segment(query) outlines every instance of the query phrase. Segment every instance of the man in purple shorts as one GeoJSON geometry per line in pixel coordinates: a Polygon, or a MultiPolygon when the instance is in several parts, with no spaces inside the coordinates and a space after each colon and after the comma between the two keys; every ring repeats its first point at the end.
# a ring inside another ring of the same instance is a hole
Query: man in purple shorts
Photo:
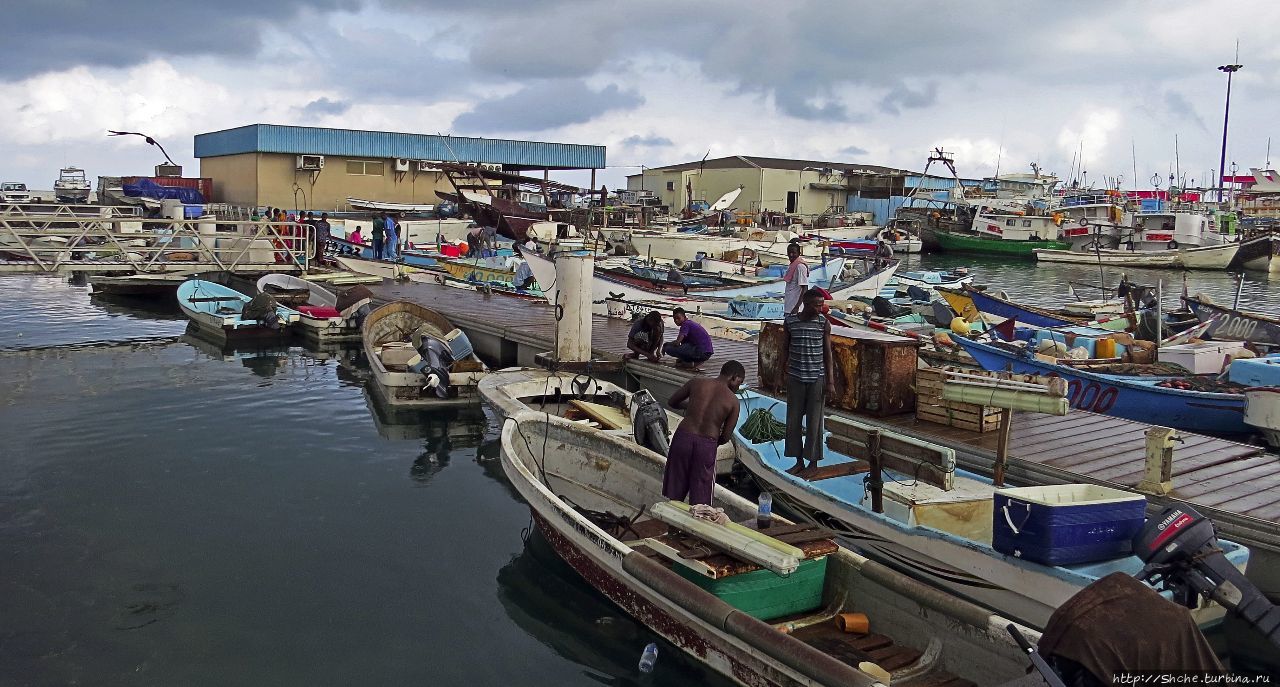
{"type": "Polygon", "coordinates": [[[672,439],[663,478],[663,495],[669,499],[684,500],[687,495],[689,504],[711,504],[715,477],[715,463],[718,446],[730,442],[739,414],[739,403],[735,394],[745,379],[745,368],[738,361],[728,361],[722,366],[718,379],[691,379],[671,396],[668,403],[674,409],[683,409],[685,414],[672,439]]]}

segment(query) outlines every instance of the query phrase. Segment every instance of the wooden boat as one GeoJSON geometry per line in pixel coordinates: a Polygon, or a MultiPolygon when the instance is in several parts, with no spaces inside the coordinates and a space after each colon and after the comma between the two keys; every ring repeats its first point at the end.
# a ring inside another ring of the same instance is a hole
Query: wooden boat
{"type": "MultiPolygon", "coordinates": [[[[635,402],[636,395],[612,383],[592,377],[558,373],[539,368],[510,368],[492,373],[478,383],[479,392],[484,400],[505,419],[526,411],[534,411],[586,421],[613,435],[635,439],[646,432],[643,428],[637,435],[636,422],[641,409],[635,402]]],[[[729,475],[734,468],[735,452],[730,444],[720,447],[716,462],[716,475],[729,475]]],[[[653,406],[666,417],[667,432],[664,440],[668,443],[683,418],[653,401],[653,406]]],[[[642,403],[652,399],[649,395],[642,403]]],[[[665,450],[657,455],[665,456],[665,450]]]]}
{"type": "Polygon", "coordinates": [[[476,383],[487,374],[487,368],[472,351],[469,342],[445,317],[434,311],[407,301],[396,301],[377,308],[366,317],[361,328],[364,350],[375,381],[374,387],[389,405],[404,407],[426,407],[479,402],[476,383]],[[430,371],[414,372],[409,366],[421,359],[418,353],[428,345],[427,339],[436,341],[455,358],[448,367],[448,379],[443,398],[428,378],[430,371]]]}
{"type": "Polygon", "coordinates": [[[1083,251],[1038,249],[1034,251],[1036,259],[1041,262],[1155,268],[1217,269],[1225,269],[1235,256],[1240,246],[1235,243],[1219,245],[1158,250],[1133,251],[1122,249],[1102,249],[1083,251]]]}
{"type": "Polygon", "coordinates": [[[971,303],[976,312],[1003,318],[1012,318],[1020,323],[1040,327],[1057,327],[1083,323],[1085,318],[1067,318],[1042,308],[1018,304],[1003,298],[973,289],[965,289],[959,294],[945,288],[934,289],[949,303],[955,311],[968,319],[966,298],[971,303]]]}
{"type": "Polygon", "coordinates": [[[1246,270],[1276,273],[1280,271],[1280,234],[1272,232],[1265,232],[1248,239],[1243,240],[1234,260],[1232,267],[1238,266],[1246,270]]]}
{"type": "Polygon", "coordinates": [[[1257,312],[1237,310],[1214,304],[1201,294],[1196,297],[1183,299],[1186,304],[1201,322],[1210,324],[1205,334],[1210,339],[1244,341],[1257,344],[1280,346],[1280,317],[1257,312]]]}
{"type": "Polygon", "coordinates": [[[1247,434],[1253,432],[1243,421],[1245,399],[1241,394],[1200,391],[1167,387],[1157,385],[1173,378],[1169,376],[1141,377],[1103,373],[1038,360],[1028,350],[1008,344],[994,345],[956,337],[955,341],[985,369],[994,371],[1007,370],[1022,374],[1035,374],[1061,377],[1068,382],[1068,399],[1072,408],[1142,422],[1157,421],[1161,424],[1192,432],[1228,435],[1247,434]]]}
{"type": "Polygon", "coordinates": [[[1244,421],[1251,426],[1257,429],[1272,448],[1280,448],[1280,387],[1255,387],[1247,389],[1244,393],[1246,401],[1244,421]]]}
{"type": "Polygon", "coordinates": [[[491,287],[495,292],[509,293],[519,296],[541,298],[543,294],[536,282],[525,288],[519,288],[515,283],[516,268],[510,266],[511,257],[496,257],[474,258],[442,259],[439,266],[452,278],[471,285],[491,287]]]}
{"type": "Polygon", "coordinates": [[[95,294],[105,294],[140,297],[167,296],[176,292],[177,287],[190,278],[195,273],[188,271],[173,271],[169,272],[148,273],[128,275],[98,274],[88,274],[87,280],[95,294]]]}
{"type": "MultiPolygon", "coordinates": [[[[805,520],[836,529],[843,544],[901,572],[1037,628],[1043,628],[1054,610],[1080,590],[1112,572],[1137,573],[1144,565],[1134,555],[1071,566],[1047,565],[1001,553],[992,548],[995,488],[989,479],[956,468],[954,450],[844,418],[829,417],[820,467],[794,475],[786,472],[795,459],[783,456],[783,441],[756,443],[742,432],[752,413],[762,411],[781,423],[786,419],[786,402],[752,392],[741,393],[739,423],[735,438],[744,467],[789,510],[805,520]],[[888,470],[884,476],[883,513],[874,512],[864,483],[869,463],[836,449],[856,449],[864,457],[867,438],[872,431],[878,431],[888,470]]],[[[1065,503],[1080,495],[1107,498],[1107,493],[1086,494],[1089,485],[1064,485],[1060,495],[1065,503]]],[[[1234,563],[1243,567],[1249,551],[1235,543],[1222,543],[1234,563]]],[[[1221,609],[1206,608],[1202,616],[1220,615],[1221,609]]]]}
{"type": "Polygon", "coordinates": [[[374,256],[371,245],[357,243],[331,236],[326,247],[330,257],[339,258],[354,258],[363,260],[384,262],[390,264],[402,264],[424,269],[434,267],[439,261],[441,257],[432,253],[416,249],[400,250],[398,260],[392,261],[374,256]]]}
{"type": "Polygon", "coordinates": [[[384,211],[414,213],[432,213],[437,207],[433,204],[419,204],[384,202],[351,197],[346,199],[348,205],[354,210],[373,211],[384,211]]]}
{"type": "Polygon", "coordinates": [[[205,334],[219,339],[238,340],[257,338],[284,338],[288,333],[290,325],[299,321],[299,312],[283,306],[276,307],[279,322],[271,323],[242,317],[243,308],[251,301],[250,297],[238,291],[214,282],[189,278],[177,287],[177,299],[180,307],[196,327],[205,334]]]}
{"type": "Polygon", "coordinates": [[[256,281],[258,291],[270,294],[278,301],[299,312],[299,330],[306,335],[313,336],[322,341],[357,341],[360,337],[360,330],[355,321],[355,312],[363,303],[357,304],[342,312],[337,309],[338,298],[335,293],[313,282],[290,275],[274,273],[265,275],[256,281]]]}
{"type": "MultiPolygon", "coordinates": [[[[849,687],[997,684],[1026,674],[1022,657],[1003,632],[1006,619],[944,594],[836,544],[808,526],[791,524],[776,515],[768,536],[745,526],[692,521],[686,512],[660,495],[664,460],[629,440],[546,413],[521,412],[503,425],[501,463],[506,476],[529,506],[535,526],[553,550],[589,584],[661,637],[738,684],[779,686],[822,685],[849,687]],[[840,632],[836,625],[838,613],[865,612],[875,634],[840,632]],[[772,613],[760,607],[767,602],[757,584],[772,586],[776,605],[772,613]],[[746,588],[729,603],[713,594],[729,585],[746,588]],[[702,556],[680,558],[691,547],[702,547],[702,556]],[[668,535],[668,521],[684,533],[668,535]],[[775,571],[794,569],[786,578],[775,571]]],[[[755,505],[717,485],[714,501],[732,521],[755,523],[755,505]]]]}

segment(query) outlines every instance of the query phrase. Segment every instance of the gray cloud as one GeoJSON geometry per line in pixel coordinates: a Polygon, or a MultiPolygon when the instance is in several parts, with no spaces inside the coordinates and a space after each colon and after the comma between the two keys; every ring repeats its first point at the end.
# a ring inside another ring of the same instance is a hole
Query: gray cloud
{"type": "Polygon", "coordinates": [[[838,155],[848,157],[859,157],[867,155],[869,151],[860,147],[851,145],[840,149],[837,152],[838,155]]]}
{"type": "Polygon", "coordinates": [[[674,145],[669,138],[654,134],[644,135],[634,134],[623,139],[619,142],[624,146],[641,147],[662,147],[674,145]]]}
{"type": "Polygon", "coordinates": [[[224,0],[220,2],[171,2],[160,5],[150,2],[120,0],[112,2],[69,0],[12,0],[4,3],[3,19],[0,23],[0,80],[11,80],[82,65],[129,67],[157,57],[212,55],[231,58],[252,58],[263,46],[263,35],[270,28],[286,28],[305,13],[358,9],[358,0],[224,0]]]}
{"type": "Polygon", "coordinates": [[[340,115],[348,111],[352,105],[351,101],[343,100],[331,100],[325,96],[308,103],[301,108],[301,112],[304,117],[311,118],[316,118],[327,115],[340,115]]]}
{"type": "Polygon", "coordinates": [[[1163,95],[1163,105],[1166,112],[1178,118],[1187,120],[1193,123],[1202,131],[1207,131],[1207,127],[1203,119],[1189,100],[1179,92],[1170,89],[1163,95]]]}
{"type": "Polygon", "coordinates": [[[507,96],[479,102],[474,109],[457,117],[452,125],[459,133],[484,132],[540,131],[589,121],[608,111],[633,109],[643,104],[644,98],[634,91],[620,89],[617,85],[611,84],[599,91],[593,91],[580,80],[552,80],[529,85],[507,96]]]}
{"type": "Polygon", "coordinates": [[[892,88],[879,102],[879,109],[887,114],[898,115],[905,109],[917,109],[929,107],[937,102],[938,88],[936,83],[931,82],[918,90],[914,89],[904,84],[900,84],[892,88]]]}

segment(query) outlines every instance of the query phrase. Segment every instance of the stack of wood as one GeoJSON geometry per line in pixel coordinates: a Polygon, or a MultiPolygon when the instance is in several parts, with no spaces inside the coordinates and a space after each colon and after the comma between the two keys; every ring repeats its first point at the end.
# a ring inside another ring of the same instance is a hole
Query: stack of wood
{"type": "MultiPolygon", "coordinates": [[[[947,367],[943,368],[931,367],[916,370],[917,419],[978,432],[989,432],[999,428],[1002,407],[970,401],[950,400],[944,398],[946,382],[994,383],[999,381],[1014,382],[1008,386],[1014,387],[1020,384],[1033,384],[1051,389],[1059,396],[1065,392],[1065,381],[1041,376],[1003,373],[947,367]]],[[[982,396],[980,392],[975,390],[972,396],[982,396]]]]}

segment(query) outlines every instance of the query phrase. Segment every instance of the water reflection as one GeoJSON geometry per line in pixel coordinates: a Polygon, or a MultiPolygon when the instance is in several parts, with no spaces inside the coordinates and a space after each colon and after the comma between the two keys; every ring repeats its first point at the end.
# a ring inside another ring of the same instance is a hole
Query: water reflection
{"type": "Polygon", "coordinates": [[[499,570],[497,577],[499,600],[512,622],[563,657],[583,667],[583,675],[602,684],[623,687],[633,685],[729,685],[728,681],[656,636],[598,592],[584,584],[579,576],[557,556],[543,537],[535,531],[527,539],[524,550],[499,570]],[[659,661],[654,673],[643,677],[636,665],[644,645],[652,641],[659,642],[659,661]]]}
{"type": "Polygon", "coordinates": [[[365,400],[379,437],[395,441],[421,440],[423,449],[410,468],[410,477],[420,483],[425,483],[450,464],[450,454],[457,449],[476,448],[482,445],[489,424],[487,416],[479,405],[444,407],[438,409],[398,408],[385,403],[368,385],[374,383],[368,380],[363,390],[365,400]]]}
{"type": "Polygon", "coordinates": [[[290,364],[290,349],[283,345],[252,341],[234,342],[209,338],[193,324],[189,324],[185,332],[179,340],[213,360],[219,360],[225,362],[238,362],[257,376],[269,378],[274,376],[290,364]]]}

